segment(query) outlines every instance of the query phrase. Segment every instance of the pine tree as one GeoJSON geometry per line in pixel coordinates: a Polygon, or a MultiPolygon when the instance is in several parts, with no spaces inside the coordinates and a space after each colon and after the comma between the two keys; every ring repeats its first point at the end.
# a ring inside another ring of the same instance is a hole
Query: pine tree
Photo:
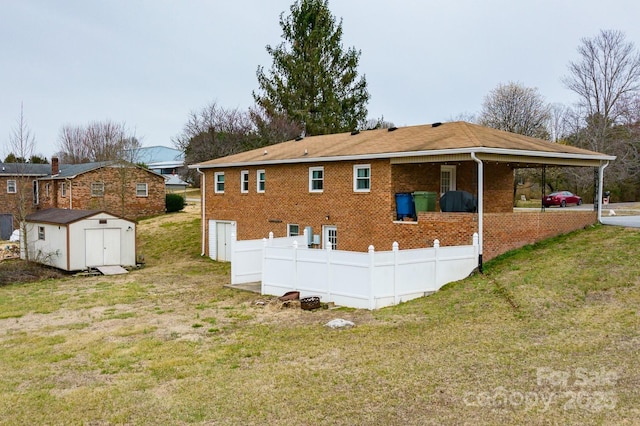
{"type": "Polygon", "coordinates": [[[358,76],[357,67],[361,53],[352,47],[345,50],[342,45],[342,20],[337,24],[329,9],[327,0],[298,0],[290,7],[291,15],[280,14],[280,24],[284,41],[275,47],[268,45],[266,49],[273,59],[272,67],[267,74],[262,66],[258,67],[257,77],[261,93],[253,93],[255,101],[271,117],[285,116],[303,125],[306,135],[326,134],[354,130],[365,123],[367,112],[366,105],[369,98],[365,76],[358,76]]]}

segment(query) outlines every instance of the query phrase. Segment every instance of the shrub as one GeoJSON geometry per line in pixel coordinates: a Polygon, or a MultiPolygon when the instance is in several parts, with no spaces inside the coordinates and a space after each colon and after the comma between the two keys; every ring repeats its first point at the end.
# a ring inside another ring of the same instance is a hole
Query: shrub
{"type": "Polygon", "coordinates": [[[176,194],[166,194],[166,213],[177,212],[183,210],[185,205],[185,200],[182,195],[176,194]]]}

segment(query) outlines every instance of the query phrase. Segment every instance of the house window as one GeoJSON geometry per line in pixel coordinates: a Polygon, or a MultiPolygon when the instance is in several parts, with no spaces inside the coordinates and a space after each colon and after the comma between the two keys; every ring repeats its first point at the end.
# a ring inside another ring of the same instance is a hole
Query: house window
{"type": "Polygon", "coordinates": [[[17,191],[17,185],[16,180],[8,180],[7,183],[7,193],[16,193],[17,191]]]}
{"type": "Polygon", "coordinates": [[[102,182],[95,182],[91,183],[91,196],[94,197],[100,197],[104,196],[104,183],[102,182]]]}
{"type": "Polygon", "coordinates": [[[148,187],[147,183],[136,183],[136,196],[139,197],[147,197],[148,195],[148,187]]]}
{"type": "Polygon", "coordinates": [[[265,180],[266,182],[265,170],[258,170],[257,173],[257,192],[262,193],[266,192],[265,191],[265,180]]]}
{"type": "Polygon", "coordinates": [[[224,172],[215,172],[214,177],[215,184],[214,191],[216,193],[224,193],[224,181],[225,177],[224,176],[224,172]]]}
{"type": "Polygon", "coordinates": [[[50,184],[48,183],[46,184],[45,185],[45,193],[46,197],[49,197],[50,193],[50,184]]]}
{"type": "Polygon", "coordinates": [[[296,236],[300,235],[299,232],[299,225],[297,224],[288,224],[287,227],[287,235],[291,237],[292,236],[296,236]]]}
{"type": "Polygon", "coordinates": [[[61,190],[61,195],[62,197],[66,197],[66,184],[65,182],[61,182],[60,186],[61,190]]]}
{"type": "Polygon", "coordinates": [[[309,170],[309,192],[323,192],[323,185],[324,171],[323,167],[310,167],[309,170]]]}
{"type": "Polygon", "coordinates": [[[38,226],[38,239],[41,240],[45,240],[45,227],[43,226],[38,226]]]}
{"type": "Polygon", "coordinates": [[[370,172],[370,165],[354,165],[354,192],[370,192],[371,183],[370,172]]]}
{"type": "Polygon", "coordinates": [[[38,205],[39,203],[39,186],[37,181],[35,179],[33,182],[33,203],[34,205],[38,205]]]}
{"type": "Polygon", "coordinates": [[[241,171],[241,193],[248,193],[249,191],[249,171],[244,170],[246,171],[241,171]]]}
{"type": "Polygon", "coordinates": [[[442,195],[447,192],[456,190],[456,166],[450,165],[442,165],[440,173],[440,194],[442,195]]]}

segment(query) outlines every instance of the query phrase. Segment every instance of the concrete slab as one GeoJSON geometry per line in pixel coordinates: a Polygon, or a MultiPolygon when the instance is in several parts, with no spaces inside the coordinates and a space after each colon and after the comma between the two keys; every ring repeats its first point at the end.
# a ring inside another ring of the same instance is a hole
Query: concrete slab
{"type": "Polygon", "coordinates": [[[102,273],[104,275],[111,275],[124,274],[128,273],[128,271],[119,265],[112,265],[108,266],[99,266],[95,268],[102,273]]]}
{"type": "Polygon", "coordinates": [[[259,294],[261,294],[261,282],[253,282],[251,283],[240,284],[232,285],[230,284],[224,285],[224,287],[238,290],[247,291],[259,294]]]}

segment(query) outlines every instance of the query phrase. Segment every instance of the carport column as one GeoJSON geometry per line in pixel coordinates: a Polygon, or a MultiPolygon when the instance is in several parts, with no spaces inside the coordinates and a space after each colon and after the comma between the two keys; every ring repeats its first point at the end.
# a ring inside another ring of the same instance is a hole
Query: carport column
{"type": "Polygon", "coordinates": [[[477,158],[474,152],[471,152],[471,157],[478,165],[478,223],[478,267],[481,274],[483,270],[482,262],[483,250],[483,162],[477,158]]]}
{"type": "Polygon", "coordinates": [[[598,199],[593,201],[597,204],[598,208],[597,213],[598,222],[601,223],[602,209],[603,184],[603,179],[604,169],[610,164],[608,160],[605,164],[601,164],[599,168],[599,174],[598,191],[597,195],[598,199]]]}

